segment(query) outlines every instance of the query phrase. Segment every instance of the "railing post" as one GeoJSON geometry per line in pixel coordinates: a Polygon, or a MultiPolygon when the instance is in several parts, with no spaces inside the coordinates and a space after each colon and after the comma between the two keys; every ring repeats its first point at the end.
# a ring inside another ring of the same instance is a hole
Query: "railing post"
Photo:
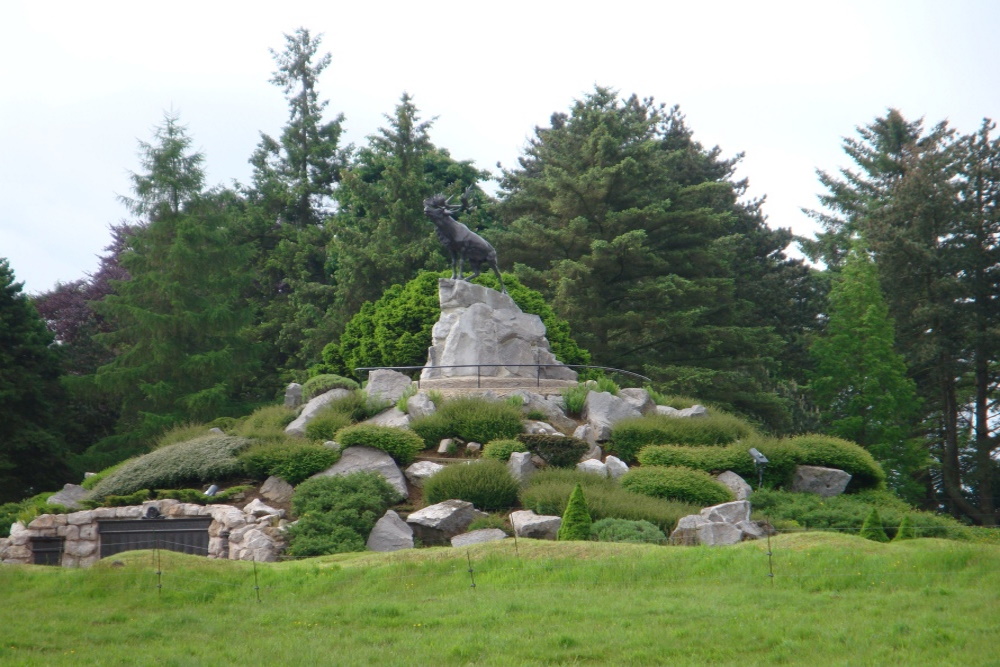
{"type": "Polygon", "coordinates": [[[478,364],[476,365],[477,371],[477,388],[481,388],[481,366],[482,365],[478,364]]]}
{"type": "Polygon", "coordinates": [[[536,364],[536,388],[540,388],[540,374],[541,366],[540,364],[536,364]]]}

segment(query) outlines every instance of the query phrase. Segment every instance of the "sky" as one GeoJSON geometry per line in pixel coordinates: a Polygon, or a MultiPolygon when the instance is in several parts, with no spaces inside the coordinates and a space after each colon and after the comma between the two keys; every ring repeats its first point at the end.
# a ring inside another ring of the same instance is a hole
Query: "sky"
{"type": "Polygon", "coordinates": [[[1000,3],[991,0],[733,1],[729,2],[507,0],[503,3],[285,0],[281,3],[177,0],[171,3],[4,0],[0,9],[0,249],[27,293],[39,293],[91,274],[110,239],[108,227],[129,217],[117,196],[130,194],[129,171],[138,170],[138,141],[149,141],[166,112],[175,112],[204,158],[209,185],[250,182],[249,158],[263,132],[277,137],[288,116],[282,90],[268,82],[276,66],[268,49],[282,50],[287,35],[302,27],[323,35],[322,48],[333,56],[318,89],[331,114],[345,114],[345,140],[358,146],[385,124],[403,92],[409,92],[425,120],[435,118],[430,139],[456,157],[497,173],[496,165],[513,168],[535,130],[599,85],[680,107],[695,138],[707,147],[720,146],[724,157],[745,153],[736,177],[749,179],[748,197],[766,197],[767,224],[811,237],[817,226],[801,209],[818,207],[816,170],[833,171],[849,165],[841,143],[893,107],[929,126],[945,119],[961,133],[975,132],[985,116],[1000,120],[1000,90],[995,43],[1000,24],[1000,3]]]}

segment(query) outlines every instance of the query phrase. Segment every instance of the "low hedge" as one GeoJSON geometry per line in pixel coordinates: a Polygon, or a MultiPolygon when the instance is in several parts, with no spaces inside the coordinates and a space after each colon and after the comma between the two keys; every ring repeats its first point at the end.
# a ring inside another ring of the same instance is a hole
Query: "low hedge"
{"type": "Polygon", "coordinates": [[[357,446],[366,446],[376,448],[386,452],[398,463],[402,466],[410,465],[416,454],[423,449],[423,440],[415,433],[409,430],[372,424],[357,424],[342,429],[336,433],[335,440],[344,447],[357,446]]]}
{"type": "Polygon", "coordinates": [[[678,466],[664,467],[651,466],[631,469],[621,477],[620,481],[623,488],[643,495],[666,500],[675,500],[705,506],[709,506],[732,501],[734,497],[730,489],[716,480],[706,472],[678,466]]]}
{"type": "Polygon", "coordinates": [[[739,418],[722,412],[710,412],[707,416],[691,418],[681,418],[655,414],[622,419],[613,426],[609,450],[627,463],[634,462],[640,450],[647,445],[662,445],[713,446],[724,445],[756,435],[756,431],[750,424],[739,418]]]}
{"type": "Polygon", "coordinates": [[[306,381],[302,386],[302,392],[303,400],[307,401],[314,397],[335,389],[339,388],[353,391],[359,389],[359,385],[355,380],[334,374],[321,374],[313,377],[306,381]]]}
{"type": "Polygon", "coordinates": [[[530,451],[545,460],[548,465],[563,468],[574,467],[589,448],[589,443],[574,437],[545,434],[522,434],[517,437],[530,451]]]}
{"type": "Polygon", "coordinates": [[[790,438],[788,441],[802,450],[801,464],[841,469],[853,475],[848,486],[848,491],[884,487],[886,476],[882,468],[869,452],[857,444],[840,438],[816,434],[807,434],[790,438]]]}
{"type": "Polygon", "coordinates": [[[521,441],[512,439],[492,440],[484,445],[482,452],[482,457],[504,462],[508,461],[512,453],[529,451],[528,447],[521,441]]]}
{"type": "Polygon", "coordinates": [[[239,458],[248,473],[256,479],[263,480],[270,476],[277,476],[294,486],[307,479],[311,476],[328,468],[340,459],[340,451],[319,444],[294,438],[287,438],[283,441],[255,444],[245,451],[240,453],[239,458]]]}
{"type": "Polygon", "coordinates": [[[682,466],[714,474],[729,470],[738,474],[756,487],[758,473],[753,459],[748,452],[751,447],[756,448],[770,460],[762,476],[766,486],[782,487],[789,482],[796,466],[801,462],[804,455],[801,449],[791,441],[756,437],[724,447],[704,447],[663,445],[643,447],[637,458],[642,466],[682,466]]]}
{"type": "Polygon", "coordinates": [[[425,448],[437,447],[441,439],[457,437],[467,442],[487,443],[493,440],[514,438],[523,431],[521,413],[520,409],[504,401],[491,401],[478,397],[464,397],[443,401],[435,413],[413,420],[409,426],[424,439],[425,448]]]}
{"type": "Polygon", "coordinates": [[[591,526],[591,539],[603,542],[614,542],[664,544],[668,541],[665,533],[652,523],[642,520],[638,521],[612,518],[606,518],[595,522],[591,526]]]}
{"type": "Polygon", "coordinates": [[[505,464],[493,459],[486,459],[475,462],[448,465],[424,482],[423,491],[425,501],[429,504],[435,504],[452,498],[470,502],[478,509],[485,511],[494,511],[507,509],[516,505],[518,501],[518,485],[505,464]]]}
{"type": "Polygon", "coordinates": [[[520,493],[521,505],[539,514],[563,516],[570,493],[578,482],[582,485],[586,497],[588,510],[593,520],[611,518],[649,521],[669,535],[681,517],[700,512],[701,506],[653,498],[624,489],[614,480],[587,473],[566,469],[551,468],[535,472],[520,493]]]}
{"type": "Polygon", "coordinates": [[[234,434],[252,438],[256,440],[283,440],[285,436],[285,428],[296,418],[296,410],[280,405],[270,405],[258,409],[248,416],[239,421],[234,428],[234,434]]]}
{"type": "Polygon", "coordinates": [[[337,432],[346,427],[351,425],[354,421],[351,414],[340,410],[333,406],[328,406],[319,411],[305,426],[305,435],[309,440],[322,442],[334,440],[337,432]]]}

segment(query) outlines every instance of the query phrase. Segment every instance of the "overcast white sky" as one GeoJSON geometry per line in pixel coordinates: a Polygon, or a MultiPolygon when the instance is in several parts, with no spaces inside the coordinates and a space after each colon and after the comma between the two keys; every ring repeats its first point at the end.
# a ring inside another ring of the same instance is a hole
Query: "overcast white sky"
{"type": "Polygon", "coordinates": [[[127,216],[115,195],[129,193],[128,171],[137,169],[137,139],[148,140],[167,109],[178,111],[197,149],[205,152],[209,185],[250,180],[248,160],[262,131],[276,136],[288,116],[281,90],[268,82],[274,67],[268,48],[283,49],[283,35],[301,26],[324,35],[323,46],[334,57],[321,82],[321,96],[330,100],[329,113],[345,113],[347,140],[359,144],[382,125],[405,89],[426,118],[438,117],[430,138],[457,157],[494,171],[497,161],[512,167],[533,130],[598,84],[680,105],[697,139],[707,146],[720,145],[725,156],[746,152],[739,175],[750,178],[750,196],[766,195],[769,224],[811,235],[814,224],[799,210],[816,206],[816,169],[832,170],[845,165],[840,140],[893,107],[931,124],[946,118],[962,132],[976,131],[983,116],[1000,120],[1000,82],[996,49],[1000,4],[991,0],[810,1],[614,2],[510,0],[501,3],[368,1],[198,2],[48,2],[4,0],[0,12],[0,247],[27,292],[38,293],[93,272],[109,238],[108,225],[127,216]]]}

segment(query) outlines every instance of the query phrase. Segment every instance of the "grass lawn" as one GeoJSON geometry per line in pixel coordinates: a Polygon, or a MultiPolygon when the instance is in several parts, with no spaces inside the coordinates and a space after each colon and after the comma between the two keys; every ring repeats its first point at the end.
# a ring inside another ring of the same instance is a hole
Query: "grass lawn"
{"type": "Polygon", "coordinates": [[[30,566],[0,566],[0,665],[343,665],[700,664],[999,665],[1000,546],[930,539],[884,544],[828,533],[806,533],[773,538],[773,582],[769,575],[766,541],[721,548],[544,542],[512,539],[462,550],[438,548],[383,554],[362,553],[256,566],[243,562],[215,561],[168,552],[131,552],[103,561],[89,571],[30,566]]]}

